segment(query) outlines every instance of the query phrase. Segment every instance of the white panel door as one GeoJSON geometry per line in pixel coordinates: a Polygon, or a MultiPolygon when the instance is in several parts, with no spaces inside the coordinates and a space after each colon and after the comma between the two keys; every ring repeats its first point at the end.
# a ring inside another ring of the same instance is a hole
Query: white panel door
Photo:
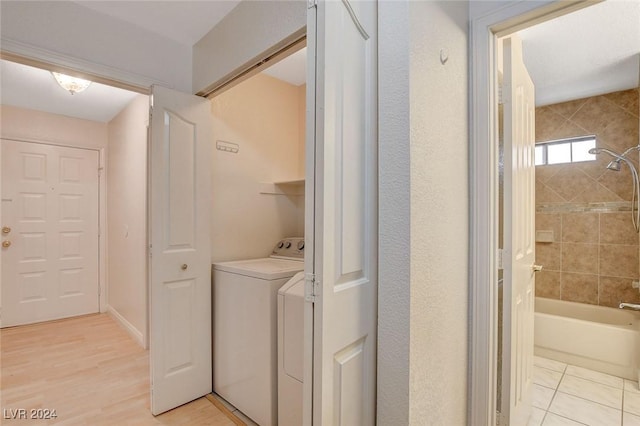
{"type": "Polygon", "coordinates": [[[308,44],[313,45],[311,52],[315,52],[316,63],[311,65],[315,72],[315,115],[311,114],[311,120],[315,119],[315,197],[314,272],[317,285],[315,290],[313,346],[313,425],[375,425],[376,401],[377,246],[377,5],[375,1],[319,1],[316,10],[310,9],[308,24],[308,44]]]}
{"type": "Polygon", "coordinates": [[[150,311],[151,409],[154,416],[211,392],[212,388],[211,324],[211,266],[209,222],[210,196],[211,134],[210,100],[154,86],[152,92],[150,159],[150,311]]]}
{"type": "Polygon", "coordinates": [[[515,35],[504,40],[504,81],[503,86],[504,108],[504,260],[503,358],[502,414],[511,426],[526,425],[531,411],[533,360],[534,292],[535,229],[534,224],[535,200],[534,137],[535,119],[534,86],[523,63],[521,42],[515,35]]]}
{"type": "Polygon", "coordinates": [[[2,282],[1,286],[2,316],[2,327],[12,326],[99,312],[98,251],[98,196],[99,156],[98,151],[8,140],[2,140],[2,282]]]}

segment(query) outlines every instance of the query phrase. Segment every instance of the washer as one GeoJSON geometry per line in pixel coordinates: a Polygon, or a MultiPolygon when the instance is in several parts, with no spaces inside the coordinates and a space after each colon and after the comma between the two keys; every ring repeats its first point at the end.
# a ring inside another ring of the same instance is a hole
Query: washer
{"type": "Polygon", "coordinates": [[[302,426],[303,398],[303,377],[304,299],[304,272],[300,272],[281,287],[278,294],[278,426],[302,426]]]}
{"type": "Polygon", "coordinates": [[[213,383],[215,392],[261,426],[277,426],[277,296],[279,288],[297,273],[304,270],[304,238],[284,238],[277,243],[270,257],[265,258],[219,263],[213,264],[213,383]]]}

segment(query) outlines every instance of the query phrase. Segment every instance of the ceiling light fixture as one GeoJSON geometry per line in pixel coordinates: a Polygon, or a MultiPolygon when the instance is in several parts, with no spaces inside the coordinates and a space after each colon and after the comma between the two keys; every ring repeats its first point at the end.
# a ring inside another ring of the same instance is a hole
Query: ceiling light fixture
{"type": "Polygon", "coordinates": [[[73,95],[76,93],[79,93],[87,89],[92,82],[88,80],[83,79],[55,72],[52,72],[52,74],[56,80],[59,85],[64,89],[68,91],[73,95]]]}

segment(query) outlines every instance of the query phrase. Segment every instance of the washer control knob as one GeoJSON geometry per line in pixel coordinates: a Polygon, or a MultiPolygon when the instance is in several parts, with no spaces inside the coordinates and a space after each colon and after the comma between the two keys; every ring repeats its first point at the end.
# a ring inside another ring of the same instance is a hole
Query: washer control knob
{"type": "Polygon", "coordinates": [[[285,248],[288,249],[290,248],[292,244],[291,243],[290,241],[286,241],[285,244],[285,248]]]}
{"type": "Polygon", "coordinates": [[[277,247],[279,249],[283,248],[284,244],[284,243],[285,242],[282,241],[278,242],[277,247]]]}
{"type": "Polygon", "coordinates": [[[305,244],[304,240],[302,240],[298,242],[297,247],[298,250],[303,250],[305,245],[305,244]]]}

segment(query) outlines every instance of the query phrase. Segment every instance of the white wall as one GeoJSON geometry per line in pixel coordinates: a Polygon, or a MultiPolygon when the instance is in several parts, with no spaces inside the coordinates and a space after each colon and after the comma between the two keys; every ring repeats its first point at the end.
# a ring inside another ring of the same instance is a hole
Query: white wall
{"type": "Polygon", "coordinates": [[[139,95],[108,124],[107,190],[108,288],[108,302],[110,311],[143,347],[147,345],[147,259],[146,254],[147,232],[147,216],[146,205],[147,183],[147,128],[149,117],[149,96],[139,95]]]}
{"type": "Polygon", "coordinates": [[[305,34],[307,4],[306,0],[290,0],[288,1],[242,1],[221,21],[193,47],[193,93],[197,93],[221,82],[263,59],[265,51],[271,53],[285,46],[293,39],[305,34]]]}
{"type": "Polygon", "coordinates": [[[152,82],[187,92],[191,92],[191,46],[185,46],[136,26],[86,8],[69,1],[2,1],[0,5],[1,14],[0,29],[3,50],[65,66],[72,66],[78,70],[105,76],[148,87],[152,82]]]}
{"type": "Polygon", "coordinates": [[[263,74],[259,74],[212,99],[214,137],[212,143],[220,140],[239,144],[239,152],[235,154],[214,149],[212,173],[212,258],[213,262],[263,257],[268,256],[278,240],[284,237],[303,236],[303,196],[260,194],[263,183],[301,178],[299,160],[303,142],[300,138],[300,108],[304,108],[304,102],[300,104],[299,88],[263,74]]]}
{"type": "Polygon", "coordinates": [[[380,5],[380,212],[380,272],[378,425],[421,424],[466,425],[467,400],[468,280],[468,74],[467,70],[468,2],[385,2],[380,5]],[[449,59],[444,65],[440,61],[440,51],[447,48],[449,59]]]}

